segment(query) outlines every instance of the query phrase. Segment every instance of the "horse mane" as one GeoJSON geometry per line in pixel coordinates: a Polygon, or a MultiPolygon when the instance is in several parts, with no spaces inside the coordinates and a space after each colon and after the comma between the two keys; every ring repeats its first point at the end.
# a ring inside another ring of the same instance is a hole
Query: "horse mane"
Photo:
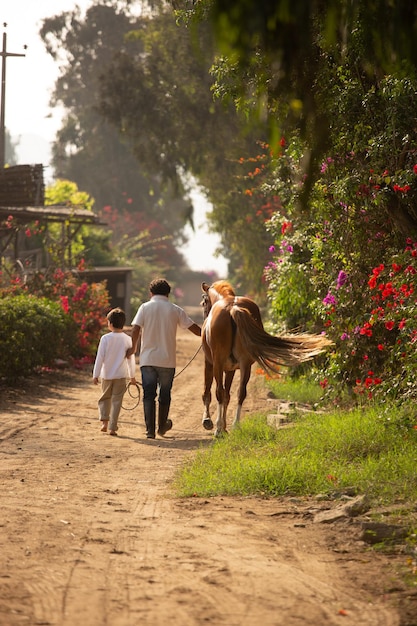
{"type": "Polygon", "coordinates": [[[211,285],[211,288],[215,290],[220,296],[225,297],[230,296],[234,296],[236,295],[230,283],[224,280],[220,280],[215,282],[211,285]]]}

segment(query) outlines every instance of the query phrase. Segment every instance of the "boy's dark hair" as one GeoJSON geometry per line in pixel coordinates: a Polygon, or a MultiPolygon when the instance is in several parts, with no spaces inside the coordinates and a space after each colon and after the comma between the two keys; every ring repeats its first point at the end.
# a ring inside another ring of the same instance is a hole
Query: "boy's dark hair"
{"type": "Polygon", "coordinates": [[[151,295],[161,295],[168,296],[171,290],[169,283],[165,279],[159,278],[153,280],[150,284],[149,288],[151,295]]]}
{"type": "Polygon", "coordinates": [[[107,314],[107,318],[110,323],[115,328],[119,329],[123,329],[126,320],[126,316],[123,310],[119,308],[114,308],[107,314]]]}

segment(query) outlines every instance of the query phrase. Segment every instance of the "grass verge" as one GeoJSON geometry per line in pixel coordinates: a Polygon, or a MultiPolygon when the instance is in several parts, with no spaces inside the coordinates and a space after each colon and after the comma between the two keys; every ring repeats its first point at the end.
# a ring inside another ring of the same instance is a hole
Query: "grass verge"
{"type": "Polygon", "coordinates": [[[266,415],[258,414],[246,418],[238,429],[233,430],[229,435],[217,440],[208,448],[199,450],[188,463],[176,475],[175,486],[178,496],[248,495],[305,495],[328,494],[354,488],[357,493],[366,493],[374,501],[387,504],[400,500],[414,499],[417,492],[417,430],[404,426],[398,414],[398,408],[392,408],[392,415],[384,408],[384,415],[375,407],[325,413],[294,414],[294,426],[278,430],[268,425],[266,415]]]}

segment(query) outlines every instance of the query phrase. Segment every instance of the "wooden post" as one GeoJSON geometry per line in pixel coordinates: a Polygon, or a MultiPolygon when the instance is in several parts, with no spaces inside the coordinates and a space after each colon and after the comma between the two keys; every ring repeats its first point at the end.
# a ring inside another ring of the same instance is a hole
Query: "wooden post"
{"type": "MultiPolygon", "coordinates": [[[[10,56],[17,57],[24,57],[26,54],[22,54],[7,52],[7,37],[6,32],[3,32],[3,43],[2,50],[0,53],[2,60],[1,87],[0,119],[0,169],[3,169],[5,165],[5,99],[6,77],[6,58],[10,56]]],[[[7,24],[3,22],[3,27],[7,27],[7,24]]],[[[26,46],[24,46],[25,50],[26,46]]]]}

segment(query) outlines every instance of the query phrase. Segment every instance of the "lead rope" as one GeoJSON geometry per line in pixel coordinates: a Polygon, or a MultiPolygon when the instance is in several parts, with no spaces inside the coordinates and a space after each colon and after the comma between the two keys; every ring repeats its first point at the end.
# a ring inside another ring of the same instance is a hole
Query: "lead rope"
{"type": "MultiPolygon", "coordinates": [[[[207,318],[208,313],[207,306],[209,301],[209,297],[205,292],[202,297],[203,297],[201,304],[203,308],[203,320],[207,318]]],[[[184,368],[174,375],[174,378],[178,377],[190,364],[197,356],[202,347],[202,344],[200,344],[199,348],[191,359],[184,367],[182,367],[184,368]]]]}
{"type": "Polygon", "coordinates": [[[174,379],[180,375],[191,363],[194,360],[201,349],[202,348],[202,344],[201,343],[198,349],[194,355],[190,360],[190,361],[183,367],[184,368],[174,375],[174,379]]]}

